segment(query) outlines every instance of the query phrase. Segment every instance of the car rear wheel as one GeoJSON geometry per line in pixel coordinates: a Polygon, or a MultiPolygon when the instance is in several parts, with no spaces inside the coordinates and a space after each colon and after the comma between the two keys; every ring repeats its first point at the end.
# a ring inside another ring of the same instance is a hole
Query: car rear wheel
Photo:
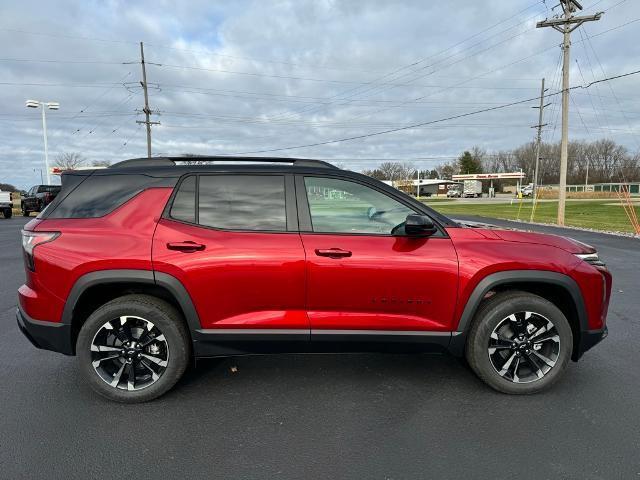
{"type": "Polygon", "coordinates": [[[3,214],[6,219],[10,219],[12,216],[12,209],[10,208],[5,208],[3,214]]]}
{"type": "Polygon", "coordinates": [[[21,209],[22,211],[22,215],[25,217],[29,217],[30,215],[30,211],[25,209],[24,204],[21,209]]]}
{"type": "Polygon", "coordinates": [[[573,339],[571,328],[565,316],[554,304],[539,296],[524,292],[505,292],[494,295],[483,304],[476,315],[467,339],[466,356],[471,367],[484,382],[500,392],[512,394],[533,394],[548,388],[557,381],[565,370],[572,353],[573,339]]]}
{"type": "Polygon", "coordinates": [[[80,330],[76,346],[81,372],[91,387],[99,394],[111,400],[126,403],[137,403],[155,399],[170,390],[183,374],[189,361],[190,349],[189,335],[180,314],[169,304],[154,297],[143,295],[128,295],[111,301],[100,307],[89,317],[80,330]]]}

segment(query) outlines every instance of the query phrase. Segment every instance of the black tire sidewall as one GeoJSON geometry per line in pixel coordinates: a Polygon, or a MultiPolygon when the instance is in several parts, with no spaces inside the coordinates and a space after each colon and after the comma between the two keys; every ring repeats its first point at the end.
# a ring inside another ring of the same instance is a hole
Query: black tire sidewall
{"type": "Polygon", "coordinates": [[[503,393],[516,394],[532,394],[549,388],[561,377],[571,357],[573,348],[573,335],[570,325],[563,313],[555,305],[543,298],[533,294],[523,293],[499,295],[491,299],[477,314],[467,340],[466,356],[471,367],[482,380],[493,388],[503,393]],[[520,384],[512,382],[500,376],[491,363],[488,353],[489,340],[491,333],[498,323],[511,314],[520,311],[530,311],[538,313],[546,317],[554,324],[560,338],[560,350],[557,362],[542,378],[533,382],[520,384]]]}
{"type": "Polygon", "coordinates": [[[173,387],[183,374],[189,361],[190,355],[190,339],[178,312],[170,305],[156,298],[139,295],[131,295],[114,300],[97,309],[84,323],[79,333],[76,345],[76,350],[82,375],[94,391],[111,400],[126,403],[136,403],[148,401],[161,396],[173,387]],[[90,347],[96,333],[106,322],[124,315],[129,315],[141,317],[155,324],[165,336],[169,350],[169,357],[166,369],[158,380],[146,388],[136,391],[130,391],[117,389],[104,382],[95,371],[92,364],[90,347]]]}

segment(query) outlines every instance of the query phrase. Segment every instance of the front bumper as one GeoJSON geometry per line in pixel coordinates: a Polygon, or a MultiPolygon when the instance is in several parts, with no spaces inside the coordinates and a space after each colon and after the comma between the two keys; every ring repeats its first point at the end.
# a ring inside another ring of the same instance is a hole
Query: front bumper
{"type": "Polygon", "coordinates": [[[579,343],[577,352],[574,352],[573,360],[578,360],[584,353],[603,340],[608,336],[608,329],[606,326],[602,329],[596,330],[589,330],[581,332],[579,340],[579,343]]]}
{"type": "Polygon", "coordinates": [[[72,336],[71,325],[59,323],[41,321],[32,319],[18,307],[16,311],[17,322],[20,330],[34,346],[40,349],[50,350],[68,355],[75,355],[74,347],[72,343],[72,336]]]}

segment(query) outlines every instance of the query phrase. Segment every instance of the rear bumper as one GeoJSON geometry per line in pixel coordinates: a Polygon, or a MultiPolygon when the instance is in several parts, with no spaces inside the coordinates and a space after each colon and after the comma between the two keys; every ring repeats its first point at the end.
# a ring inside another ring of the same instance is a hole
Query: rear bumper
{"type": "Polygon", "coordinates": [[[19,308],[16,311],[17,322],[20,330],[34,346],[40,349],[50,350],[68,355],[75,355],[74,349],[72,343],[72,338],[71,325],[59,323],[41,321],[32,319],[19,308]]]}

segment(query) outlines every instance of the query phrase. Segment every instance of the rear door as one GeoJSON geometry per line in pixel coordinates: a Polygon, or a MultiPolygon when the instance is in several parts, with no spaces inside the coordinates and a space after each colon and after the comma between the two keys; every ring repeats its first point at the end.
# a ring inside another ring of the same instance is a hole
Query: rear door
{"type": "Polygon", "coordinates": [[[190,295],[198,313],[203,331],[220,339],[257,339],[261,333],[282,335],[284,339],[289,338],[308,340],[309,325],[305,310],[305,275],[304,250],[298,231],[292,178],[281,174],[202,174],[185,176],[180,182],[171,204],[158,224],[154,237],[152,254],[154,270],[172,275],[182,283],[190,295]]]}
{"type": "Polygon", "coordinates": [[[312,332],[312,340],[354,336],[366,341],[377,336],[386,340],[408,336],[441,338],[443,344],[448,344],[456,301],[458,268],[457,256],[451,240],[441,231],[430,237],[412,238],[403,233],[403,223],[407,215],[416,212],[412,207],[372,186],[348,179],[317,176],[299,176],[296,180],[298,196],[301,234],[307,257],[307,304],[312,332]]]}

